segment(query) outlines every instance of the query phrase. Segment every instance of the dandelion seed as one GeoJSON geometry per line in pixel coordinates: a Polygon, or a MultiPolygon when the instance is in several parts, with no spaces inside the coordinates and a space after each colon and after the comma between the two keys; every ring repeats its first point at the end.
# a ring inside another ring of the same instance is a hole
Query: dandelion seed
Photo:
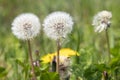
{"type": "Polygon", "coordinates": [[[70,33],[72,30],[73,22],[71,16],[68,14],[64,12],[54,12],[52,13],[46,17],[45,21],[44,19],[44,25],[43,23],[44,28],[44,32],[45,32],[47,36],[55,40],[62,38],[65,38],[69,32],[70,33]]]}
{"type": "Polygon", "coordinates": [[[37,36],[37,35],[40,31],[40,22],[37,16],[31,13],[24,13],[26,14],[22,14],[16,17],[13,22],[12,25],[12,31],[14,35],[18,38],[22,40],[27,40],[32,39],[32,38],[37,36]]]}
{"type": "Polygon", "coordinates": [[[26,14],[22,14],[15,18],[12,24],[12,31],[14,35],[18,38],[22,40],[27,40],[28,44],[28,52],[31,65],[32,71],[31,69],[32,75],[32,79],[37,80],[35,73],[34,66],[35,63],[33,61],[31,48],[30,39],[34,38],[35,37],[36,37],[40,30],[40,24],[39,20],[37,16],[31,13],[24,13],[26,14]]]}
{"type": "Polygon", "coordinates": [[[60,40],[62,38],[66,38],[67,34],[71,32],[72,30],[73,23],[72,19],[70,15],[64,12],[54,12],[52,13],[46,17],[45,21],[44,19],[44,25],[43,23],[44,29],[43,27],[44,31],[48,37],[57,41],[57,54],[56,58],[57,60],[57,64],[56,69],[58,70],[56,70],[59,74],[59,51],[61,47],[60,40]]]}
{"type": "Polygon", "coordinates": [[[70,65],[70,58],[68,57],[64,58],[66,57],[64,57],[62,62],[61,62],[59,66],[61,67],[59,68],[60,74],[60,80],[66,80],[67,79],[68,80],[70,77],[70,69],[69,71],[70,65]]]}
{"type": "Polygon", "coordinates": [[[101,31],[105,30],[105,34],[106,38],[107,42],[106,40],[107,44],[108,51],[109,61],[111,59],[110,52],[110,46],[109,39],[108,28],[110,27],[111,23],[110,19],[112,18],[112,13],[108,11],[102,11],[100,12],[96,15],[94,16],[93,23],[92,25],[95,26],[95,32],[103,32],[101,31]]]}
{"type": "Polygon", "coordinates": [[[95,28],[95,32],[103,32],[101,31],[108,29],[106,28],[110,27],[111,23],[110,18],[111,20],[112,16],[111,12],[107,11],[102,11],[100,12],[96,15],[94,17],[92,26],[93,25],[95,28]]]}

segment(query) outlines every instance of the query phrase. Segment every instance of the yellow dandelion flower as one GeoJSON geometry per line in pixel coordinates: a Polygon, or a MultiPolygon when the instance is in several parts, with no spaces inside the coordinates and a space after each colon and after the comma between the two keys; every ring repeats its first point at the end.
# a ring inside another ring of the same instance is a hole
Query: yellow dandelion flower
{"type": "MultiPolygon", "coordinates": [[[[79,53],[71,49],[67,48],[64,48],[60,50],[60,56],[64,56],[68,57],[76,55],[79,56],[79,53]]],[[[57,53],[56,51],[55,56],[57,53]]]]}
{"type": "Polygon", "coordinates": [[[54,56],[54,54],[48,53],[48,54],[42,57],[41,59],[43,62],[44,63],[50,63],[48,62],[52,61],[52,60],[54,56]]]}
{"type": "MultiPolygon", "coordinates": [[[[77,56],[81,55],[79,53],[71,49],[67,48],[64,48],[60,50],[60,62],[63,62],[64,58],[65,58],[77,55],[77,56]]],[[[42,57],[41,59],[43,63],[48,63],[52,61],[54,56],[56,56],[57,52],[53,53],[50,53],[42,57]]]]}

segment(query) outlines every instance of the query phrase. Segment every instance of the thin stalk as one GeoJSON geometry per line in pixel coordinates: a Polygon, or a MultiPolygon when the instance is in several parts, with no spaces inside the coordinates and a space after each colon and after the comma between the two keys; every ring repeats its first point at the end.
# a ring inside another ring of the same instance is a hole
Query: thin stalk
{"type": "Polygon", "coordinates": [[[29,53],[28,53],[30,61],[30,62],[32,69],[32,76],[33,80],[37,80],[35,73],[33,62],[32,54],[31,47],[30,40],[28,40],[28,49],[29,53]]]}
{"type": "Polygon", "coordinates": [[[110,60],[110,46],[109,39],[108,30],[107,28],[105,32],[106,34],[107,44],[108,52],[109,62],[110,60]]]}
{"type": "Polygon", "coordinates": [[[109,76],[107,72],[105,70],[103,73],[103,80],[109,80],[109,77],[107,76],[109,76]]]}
{"type": "Polygon", "coordinates": [[[56,55],[57,63],[56,70],[59,74],[59,57],[60,45],[60,39],[58,39],[57,42],[57,57],[56,55]]]}

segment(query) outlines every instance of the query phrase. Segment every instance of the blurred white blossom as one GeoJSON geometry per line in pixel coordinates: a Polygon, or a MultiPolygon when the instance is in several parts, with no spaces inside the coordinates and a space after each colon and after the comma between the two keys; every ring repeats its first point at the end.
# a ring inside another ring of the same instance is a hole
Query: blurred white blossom
{"type": "Polygon", "coordinates": [[[73,22],[71,17],[68,13],[62,12],[54,12],[52,13],[45,18],[43,26],[44,26],[44,31],[48,37],[49,37],[55,40],[62,38],[65,38],[69,32],[70,33],[72,30],[73,22]]]}
{"type": "Polygon", "coordinates": [[[37,16],[31,13],[24,13],[26,14],[22,14],[16,17],[13,22],[12,24],[12,28],[11,28],[14,35],[18,38],[22,40],[27,40],[32,39],[32,38],[37,36],[37,35],[40,31],[41,26],[40,23],[40,22],[37,16]]]}
{"type": "Polygon", "coordinates": [[[108,11],[102,11],[100,12],[94,16],[93,23],[92,24],[95,28],[95,32],[100,32],[107,29],[109,26],[110,28],[111,23],[110,19],[112,18],[112,13],[108,11]]]}
{"type": "MultiPolygon", "coordinates": [[[[61,56],[59,57],[60,59],[60,65],[64,65],[66,67],[70,66],[70,62],[71,64],[70,59],[70,58],[65,56],[61,56]]],[[[56,60],[56,62],[57,62],[57,61],[56,60]]]]}
{"type": "Polygon", "coordinates": [[[60,59],[59,72],[60,70],[60,80],[68,80],[69,79],[71,74],[70,69],[71,62],[69,57],[61,56],[60,59]]]}

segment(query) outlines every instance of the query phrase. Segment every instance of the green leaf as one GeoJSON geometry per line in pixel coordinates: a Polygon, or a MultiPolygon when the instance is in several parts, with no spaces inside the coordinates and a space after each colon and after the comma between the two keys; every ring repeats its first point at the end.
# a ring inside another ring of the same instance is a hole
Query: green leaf
{"type": "Polygon", "coordinates": [[[7,75],[7,73],[8,73],[4,67],[0,67],[0,78],[1,78],[7,75]]]}
{"type": "Polygon", "coordinates": [[[25,63],[21,62],[20,60],[16,59],[16,63],[20,65],[21,67],[25,67],[25,63]]]}
{"type": "Polygon", "coordinates": [[[102,76],[101,72],[102,68],[99,68],[105,65],[98,65],[94,64],[92,65],[88,68],[85,70],[84,75],[87,80],[92,80],[90,79],[96,80],[100,79],[102,76]]]}
{"type": "Polygon", "coordinates": [[[99,70],[97,71],[104,72],[102,71],[106,70],[110,68],[104,64],[95,64],[97,69],[99,70]]]}
{"type": "Polygon", "coordinates": [[[111,62],[110,63],[111,68],[114,69],[115,67],[119,67],[120,65],[120,59],[118,58],[112,58],[111,62]]]}
{"type": "Polygon", "coordinates": [[[4,72],[5,70],[5,68],[4,67],[0,67],[0,72],[4,72]]]}
{"type": "Polygon", "coordinates": [[[40,80],[59,80],[59,75],[57,73],[53,72],[43,72],[45,73],[41,73],[40,78],[40,80]]]}
{"type": "Polygon", "coordinates": [[[51,80],[59,80],[59,75],[57,73],[53,72],[49,72],[49,77],[50,75],[51,80]]]}

